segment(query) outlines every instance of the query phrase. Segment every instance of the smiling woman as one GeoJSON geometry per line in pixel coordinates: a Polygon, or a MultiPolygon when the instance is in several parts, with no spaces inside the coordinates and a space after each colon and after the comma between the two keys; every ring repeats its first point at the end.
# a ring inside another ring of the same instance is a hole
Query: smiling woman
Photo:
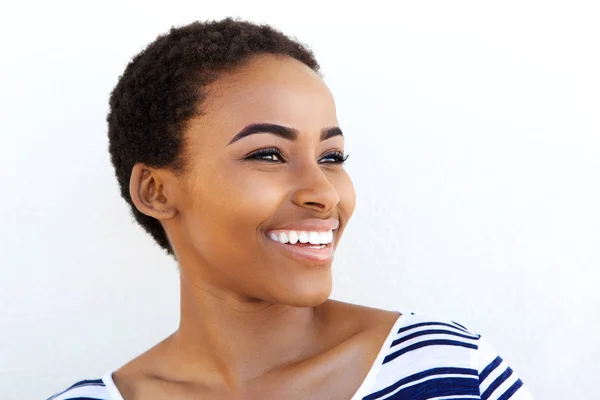
{"type": "Polygon", "coordinates": [[[81,381],[51,398],[57,400],[81,398],[114,400],[203,399],[430,399],[434,398],[531,399],[531,395],[518,377],[480,336],[452,320],[390,310],[383,310],[330,300],[334,251],[355,208],[355,192],[345,168],[344,137],[338,123],[333,96],[319,75],[319,67],[309,49],[270,27],[229,19],[174,28],[153,42],[130,62],[111,95],[108,119],[111,157],[123,198],[128,202],[137,221],[180,266],[181,314],[179,329],[154,347],[101,379],[81,381]]]}

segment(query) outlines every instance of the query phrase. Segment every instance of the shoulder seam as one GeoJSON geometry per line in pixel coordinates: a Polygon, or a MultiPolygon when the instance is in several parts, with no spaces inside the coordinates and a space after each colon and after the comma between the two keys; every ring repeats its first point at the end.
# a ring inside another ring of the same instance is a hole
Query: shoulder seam
{"type": "Polygon", "coordinates": [[[64,394],[68,394],[68,392],[74,389],[81,388],[79,387],[94,386],[105,387],[105,385],[102,379],[95,379],[91,380],[84,380],[77,382],[66,389],[62,391],[55,394],[46,400],[51,400],[55,399],[64,394]]]}

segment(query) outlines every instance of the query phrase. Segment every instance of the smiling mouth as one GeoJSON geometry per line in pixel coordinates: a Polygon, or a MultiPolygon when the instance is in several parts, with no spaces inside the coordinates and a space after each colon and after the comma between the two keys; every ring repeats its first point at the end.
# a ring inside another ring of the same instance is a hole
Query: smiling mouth
{"type": "Polygon", "coordinates": [[[334,234],[333,230],[323,231],[304,231],[282,230],[272,231],[267,233],[268,241],[272,243],[279,248],[284,250],[292,257],[310,261],[315,264],[322,265],[332,261],[334,252],[333,243],[334,234]]]}

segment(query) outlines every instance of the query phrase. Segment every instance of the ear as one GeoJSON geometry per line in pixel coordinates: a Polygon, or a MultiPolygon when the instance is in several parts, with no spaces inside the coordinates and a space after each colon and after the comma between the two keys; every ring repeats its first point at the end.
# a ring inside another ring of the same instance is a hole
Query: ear
{"type": "Polygon", "coordinates": [[[138,210],[144,214],[155,218],[159,220],[167,220],[172,218],[177,214],[177,210],[173,203],[175,199],[169,199],[168,195],[166,175],[162,170],[152,168],[140,163],[136,163],[132,169],[129,186],[129,191],[133,202],[138,210]]]}

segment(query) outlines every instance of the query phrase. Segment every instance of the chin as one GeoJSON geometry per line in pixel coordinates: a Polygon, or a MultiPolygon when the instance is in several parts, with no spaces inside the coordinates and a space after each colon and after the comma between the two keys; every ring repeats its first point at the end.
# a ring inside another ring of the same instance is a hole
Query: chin
{"type": "Polygon", "coordinates": [[[332,289],[331,280],[326,281],[328,282],[323,281],[316,284],[314,282],[311,284],[296,284],[284,291],[283,292],[280,287],[275,298],[276,302],[296,307],[316,307],[321,305],[329,299],[332,289]]]}
{"type": "Polygon", "coordinates": [[[329,294],[324,296],[304,297],[299,297],[292,301],[286,302],[287,305],[300,308],[315,307],[321,306],[323,304],[329,299],[329,294]]]}

